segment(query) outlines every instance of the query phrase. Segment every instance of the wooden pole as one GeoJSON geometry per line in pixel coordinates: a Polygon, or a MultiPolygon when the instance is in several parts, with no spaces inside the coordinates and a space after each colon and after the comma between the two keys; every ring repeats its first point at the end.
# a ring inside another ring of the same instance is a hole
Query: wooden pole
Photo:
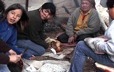
{"type": "Polygon", "coordinates": [[[26,2],[25,6],[26,5],[25,9],[26,7],[26,11],[28,11],[29,0],[26,0],[25,4],[26,2]]]}
{"type": "Polygon", "coordinates": [[[48,1],[53,3],[53,0],[48,0],[48,1]]]}

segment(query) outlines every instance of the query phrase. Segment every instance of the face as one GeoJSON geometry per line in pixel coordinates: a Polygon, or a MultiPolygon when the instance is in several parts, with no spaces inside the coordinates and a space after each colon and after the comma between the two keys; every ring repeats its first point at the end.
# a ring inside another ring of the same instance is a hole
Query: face
{"type": "Polygon", "coordinates": [[[17,9],[9,11],[7,15],[7,19],[9,24],[13,24],[17,23],[20,19],[22,15],[22,10],[20,9],[17,9]]]}
{"type": "Polygon", "coordinates": [[[113,8],[109,8],[109,14],[112,20],[113,19],[114,21],[114,6],[113,8]]]}
{"type": "Polygon", "coordinates": [[[52,18],[52,15],[49,13],[51,13],[49,9],[42,9],[44,10],[40,10],[41,19],[44,20],[48,20],[52,18]]]}
{"type": "Polygon", "coordinates": [[[91,8],[91,6],[90,2],[86,0],[82,0],[81,6],[81,10],[84,12],[88,12],[91,8]]]}

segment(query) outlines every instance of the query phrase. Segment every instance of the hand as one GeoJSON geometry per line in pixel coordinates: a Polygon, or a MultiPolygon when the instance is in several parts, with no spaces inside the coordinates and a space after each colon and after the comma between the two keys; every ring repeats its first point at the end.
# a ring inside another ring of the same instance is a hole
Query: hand
{"type": "Polygon", "coordinates": [[[17,55],[17,54],[14,50],[10,49],[9,51],[10,55],[17,55]]]}
{"type": "Polygon", "coordinates": [[[107,42],[109,40],[106,36],[102,35],[102,36],[97,37],[100,38],[104,39],[104,42],[107,42]]]}
{"type": "Polygon", "coordinates": [[[19,60],[20,62],[21,56],[22,55],[10,55],[9,58],[10,58],[10,62],[17,63],[19,60]]]}
{"type": "Polygon", "coordinates": [[[107,38],[103,35],[99,36],[97,37],[103,38],[107,38]]]}
{"type": "Polygon", "coordinates": [[[36,58],[33,54],[32,57],[29,58],[29,60],[35,60],[36,58]]]}
{"type": "Polygon", "coordinates": [[[104,70],[106,72],[113,72],[114,70],[114,68],[112,67],[107,66],[96,62],[95,64],[97,68],[104,70]]]}
{"type": "Polygon", "coordinates": [[[72,35],[70,38],[69,36],[68,42],[69,44],[74,43],[75,39],[74,35],[73,37],[72,35]]]}

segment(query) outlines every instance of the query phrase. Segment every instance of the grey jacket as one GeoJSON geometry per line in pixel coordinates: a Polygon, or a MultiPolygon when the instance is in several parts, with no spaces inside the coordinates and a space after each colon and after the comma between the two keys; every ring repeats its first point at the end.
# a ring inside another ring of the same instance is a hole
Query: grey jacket
{"type": "Polygon", "coordinates": [[[99,23],[101,23],[98,15],[98,12],[94,9],[91,10],[90,16],[87,23],[88,24],[88,28],[85,28],[78,31],[75,31],[74,29],[76,26],[80,13],[80,8],[77,8],[71,15],[69,18],[68,22],[67,23],[66,29],[66,33],[69,37],[74,35],[74,34],[78,35],[87,34],[95,33],[99,31],[100,29],[101,24],[99,23]]]}
{"type": "Polygon", "coordinates": [[[107,41],[106,42],[102,42],[100,39],[100,41],[96,43],[97,49],[97,51],[102,51],[107,54],[108,54],[109,58],[114,62],[114,32],[113,34],[114,28],[114,19],[110,24],[110,25],[106,31],[105,32],[104,36],[106,37],[107,41]]]}

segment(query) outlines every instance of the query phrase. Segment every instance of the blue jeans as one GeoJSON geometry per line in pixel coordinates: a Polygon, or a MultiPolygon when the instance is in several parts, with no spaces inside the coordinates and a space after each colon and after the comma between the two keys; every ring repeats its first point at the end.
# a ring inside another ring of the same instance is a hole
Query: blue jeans
{"type": "Polygon", "coordinates": [[[10,72],[10,71],[7,66],[6,64],[0,64],[0,72],[10,72]]]}
{"type": "Polygon", "coordinates": [[[105,65],[114,67],[114,62],[112,62],[109,58],[107,54],[97,54],[92,51],[84,42],[85,41],[82,41],[78,42],[78,43],[75,48],[73,57],[70,69],[70,72],[83,72],[84,64],[86,62],[87,58],[88,57],[92,58],[94,61],[105,65]]]}
{"type": "Polygon", "coordinates": [[[25,48],[29,48],[28,49],[23,56],[24,58],[29,59],[31,56],[32,58],[32,55],[36,56],[40,56],[45,53],[45,48],[42,46],[35,43],[30,40],[18,40],[17,43],[18,48],[19,46],[18,51],[20,52],[24,51],[25,48]]]}

